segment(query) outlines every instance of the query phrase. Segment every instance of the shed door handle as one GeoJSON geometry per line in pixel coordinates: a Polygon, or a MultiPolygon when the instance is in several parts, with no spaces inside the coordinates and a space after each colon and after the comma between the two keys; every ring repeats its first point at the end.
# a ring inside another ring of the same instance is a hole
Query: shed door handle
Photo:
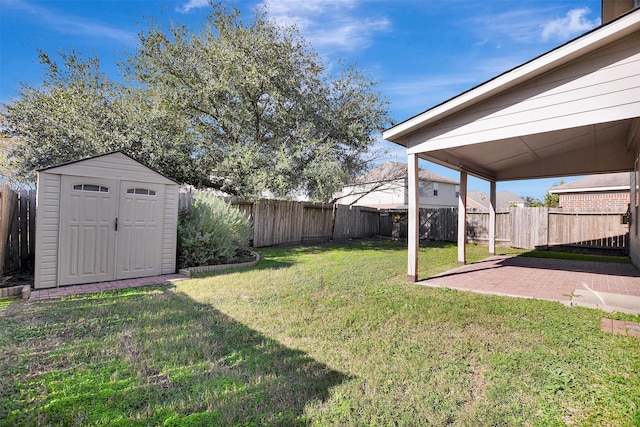
{"type": "Polygon", "coordinates": [[[115,231],[117,231],[118,227],[118,218],[115,218],[115,231]]]}

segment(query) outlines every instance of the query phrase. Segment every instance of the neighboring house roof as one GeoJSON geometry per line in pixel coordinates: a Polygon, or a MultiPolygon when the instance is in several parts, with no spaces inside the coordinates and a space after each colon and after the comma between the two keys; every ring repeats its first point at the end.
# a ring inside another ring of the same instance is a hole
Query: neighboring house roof
{"type": "Polygon", "coordinates": [[[616,173],[592,175],[586,177],[575,181],[555,186],[549,190],[549,193],[572,193],[585,192],[608,191],[622,191],[630,189],[630,184],[631,172],[622,172],[620,173],[616,173]]]}
{"type": "MultiPolygon", "coordinates": [[[[386,181],[393,181],[406,178],[408,175],[408,169],[407,164],[396,162],[387,162],[357,177],[352,185],[374,183],[386,181]]],[[[419,169],[419,180],[443,183],[458,184],[460,183],[457,181],[423,169],[419,169]]]]}
{"type": "MultiPolygon", "coordinates": [[[[496,193],[496,212],[505,212],[509,211],[510,207],[514,205],[527,205],[526,201],[521,197],[510,191],[502,191],[496,193]]],[[[467,198],[469,207],[481,208],[488,211],[489,207],[489,195],[481,191],[475,190],[467,191],[467,198]]]]}

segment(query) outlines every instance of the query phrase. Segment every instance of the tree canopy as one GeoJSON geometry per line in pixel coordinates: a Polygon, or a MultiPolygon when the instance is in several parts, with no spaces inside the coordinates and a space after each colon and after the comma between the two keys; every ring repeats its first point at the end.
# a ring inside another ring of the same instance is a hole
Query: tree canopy
{"type": "MultiPolygon", "coordinates": [[[[544,207],[555,208],[559,207],[559,195],[556,193],[552,193],[548,191],[544,196],[542,200],[541,200],[528,196],[524,198],[530,207],[544,207]]],[[[566,182],[562,179],[554,184],[553,184],[552,188],[561,185],[566,182]]]]}
{"type": "Polygon", "coordinates": [[[192,139],[178,137],[188,132],[187,122],[175,116],[162,105],[166,102],[152,89],[132,86],[110,80],[101,70],[98,58],[82,59],[76,51],[60,52],[62,64],[53,61],[47,53],[39,52],[39,58],[46,70],[44,81],[40,87],[21,86],[20,98],[5,106],[5,111],[2,116],[2,159],[0,172],[4,177],[17,182],[33,182],[34,170],[98,154],[122,150],[182,182],[197,182],[194,165],[195,159],[188,155],[196,149],[192,139]]]}
{"type": "Polygon", "coordinates": [[[366,167],[368,151],[380,132],[389,122],[387,106],[376,89],[376,83],[353,66],[342,67],[336,76],[330,74],[317,54],[294,27],[283,27],[269,20],[264,9],[257,9],[251,21],[245,23],[238,12],[214,4],[205,24],[197,34],[177,23],[166,30],[154,23],[140,33],[138,49],[121,62],[123,82],[113,81],[101,72],[97,57],[84,60],[78,52],[61,53],[62,64],[52,61],[47,53],[39,52],[46,71],[41,87],[22,86],[19,99],[5,105],[2,123],[7,169],[0,172],[24,180],[32,179],[34,169],[88,156],[121,149],[180,182],[213,187],[235,195],[254,199],[267,192],[283,197],[304,193],[317,200],[325,200],[345,182],[366,167]]]}

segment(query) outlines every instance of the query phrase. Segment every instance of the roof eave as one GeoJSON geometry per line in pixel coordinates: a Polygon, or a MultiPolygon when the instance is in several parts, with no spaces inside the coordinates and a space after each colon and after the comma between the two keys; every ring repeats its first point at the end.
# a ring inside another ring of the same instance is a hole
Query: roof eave
{"type": "Polygon", "coordinates": [[[556,194],[572,193],[595,192],[620,191],[630,191],[630,185],[624,185],[622,186],[595,187],[574,188],[570,189],[554,189],[552,188],[548,190],[549,193],[556,194]]]}

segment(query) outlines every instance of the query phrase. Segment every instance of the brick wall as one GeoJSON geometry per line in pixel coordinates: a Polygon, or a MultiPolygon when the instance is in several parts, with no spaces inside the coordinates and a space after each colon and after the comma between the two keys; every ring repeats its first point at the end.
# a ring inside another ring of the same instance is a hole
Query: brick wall
{"type": "Polygon", "coordinates": [[[628,190],[623,192],[604,192],[582,193],[563,193],[559,194],[559,207],[566,210],[600,212],[626,212],[630,199],[630,194],[628,190]]]}

